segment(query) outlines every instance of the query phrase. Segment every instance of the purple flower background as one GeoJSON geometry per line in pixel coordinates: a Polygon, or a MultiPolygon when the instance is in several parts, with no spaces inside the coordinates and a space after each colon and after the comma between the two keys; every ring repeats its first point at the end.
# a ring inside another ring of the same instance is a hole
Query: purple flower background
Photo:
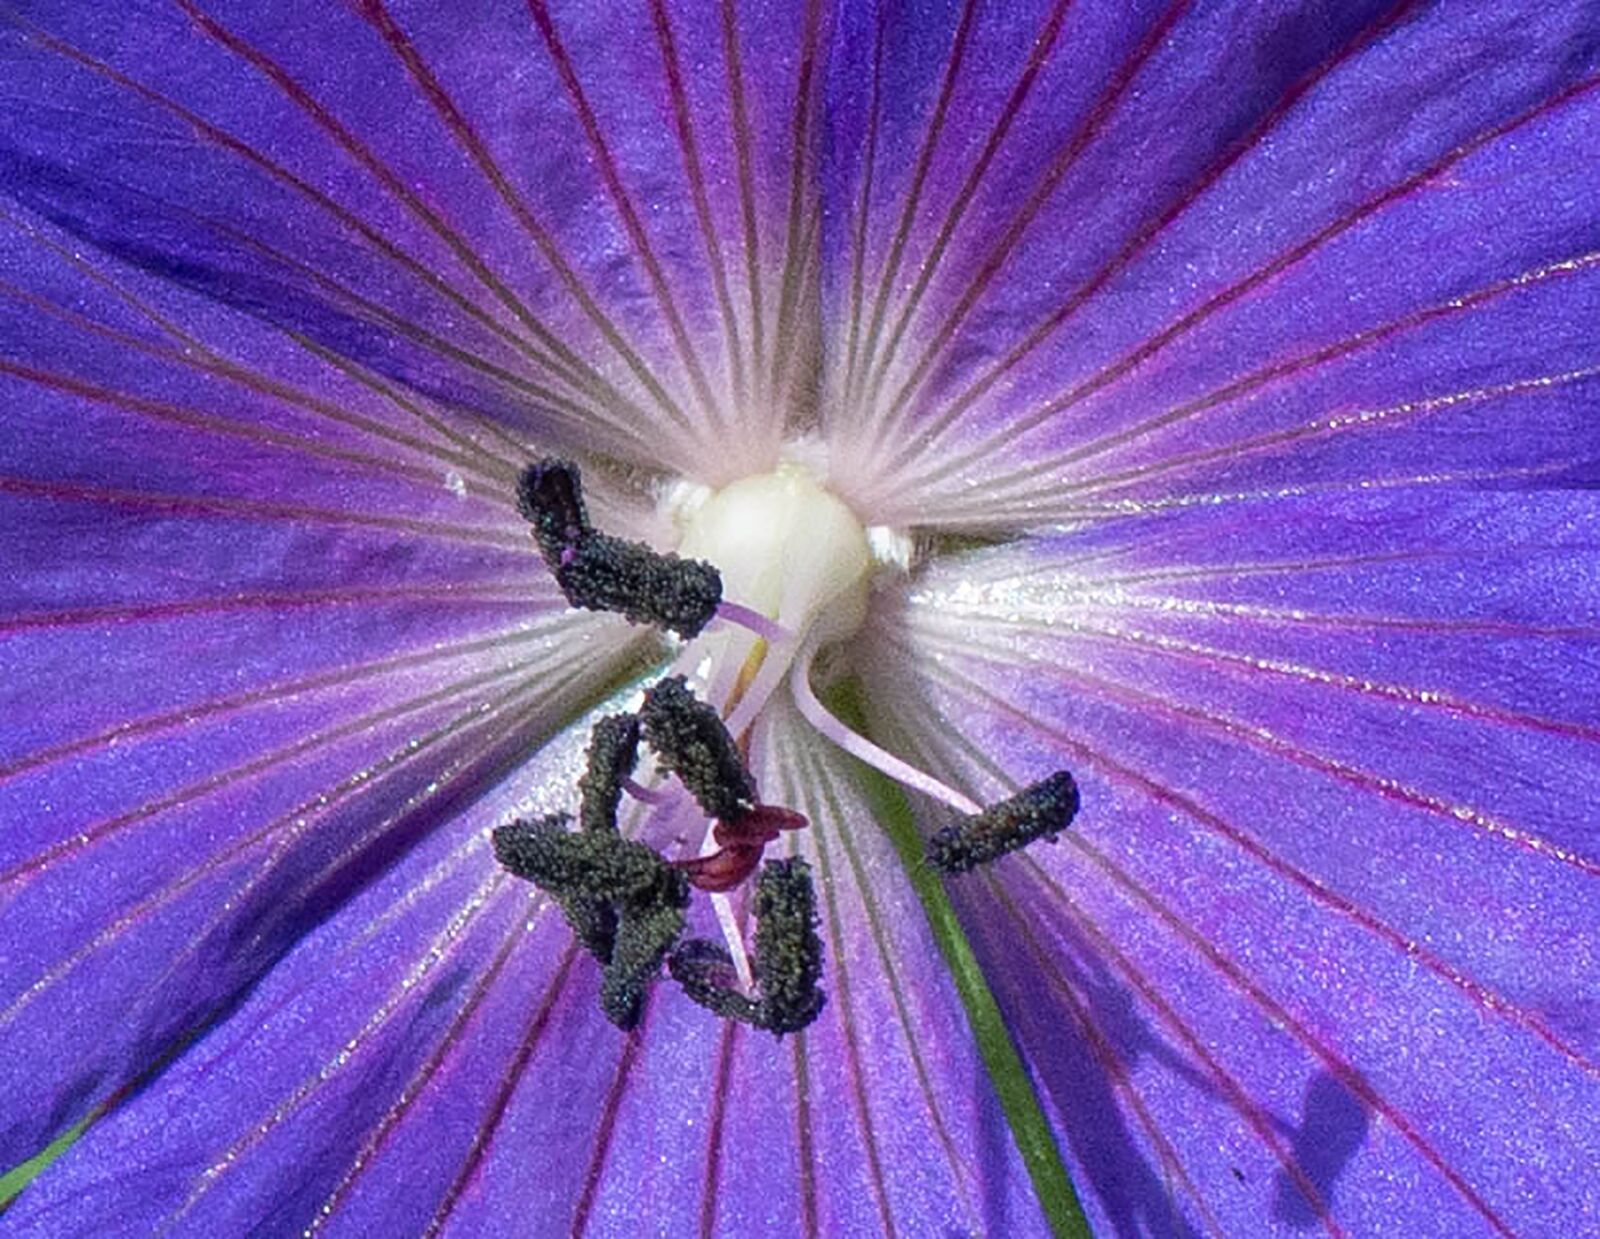
{"type": "Polygon", "coordinates": [[[21,0],[0,10],[0,1171],[94,1122],[0,1217],[5,1234],[1038,1234],[1059,1217],[1038,1170],[1059,1157],[1103,1235],[1580,1235],[1600,1224],[1600,693],[1600,142],[1600,11],[1589,1],[583,0],[21,0]],[[494,865],[489,828],[570,802],[590,713],[637,681],[660,651],[640,629],[563,606],[511,502],[517,467],[541,452],[583,460],[606,527],[664,542],[660,487],[764,473],[797,437],[824,444],[831,484],[867,523],[916,530],[937,554],[883,588],[845,654],[878,741],[986,799],[1064,765],[1085,803],[1073,833],[946,886],[1054,1140],[1023,1156],[920,897],[852,763],[778,702],[756,724],[757,776],[813,821],[798,843],[819,877],[829,1005],[814,1027],[783,1040],[719,1021],[663,983],[633,1035],[600,1017],[597,971],[544,898],[494,865]]]}

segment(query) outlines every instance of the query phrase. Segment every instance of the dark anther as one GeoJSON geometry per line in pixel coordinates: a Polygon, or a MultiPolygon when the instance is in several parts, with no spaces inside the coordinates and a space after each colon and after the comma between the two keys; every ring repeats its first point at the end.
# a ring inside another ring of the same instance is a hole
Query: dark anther
{"type": "Polygon", "coordinates": [[[716,569],[707,563],[656,552],[641,543],[629,542],[594,532],[580,542],[569,562],[554,569],[557,582],[572,605],[592,610],[619,612],[632,622],[668,629],[689,639],[698,634],[714,616],[721,599],[721,579],[716,569]]]}
{"type": "Polygon", "coordinates": [[[492,832],[497,858],[507,870],[554,894],[583,896],[618,903],[653,899],[661,885],[682,879],[654,850],[614,833],[573,832],[564,828],[569,819],[564,815],[554,815],[536,822],[514,821],[492,832]]]}
{"type": "Polygon", "coordinates": [[[644,735],[665,770],[677,776],[709,817],[735,822],[756,808],[757,790],[735,742],[715,708],[696,699],[681,676],[662,678],[647,692],[641,712],[644,735]]]}
{"type": "Polygon", "coordinates": [[[625,1030],[637,1027],[649,985],[657,975],[664,960],[684,929],[684,906],[687,902],[687,885],[682,885],[682,903],[664,902],[628,910],[619,919],[612,956],[603,973],[600,1000],[603,1013],[615,1025],[625,1030]]]}
{"type": "Polygon", "coordinates": [[[604,966],[601,999],[606,1016],[623,1029],[636,1026],[648,985],[683,929],[690,888],[686,877],[650,848],[623,838],[615,829],[568,831],[568,817],[557,814],[536,822],[514,821],[493,831],[494,850],[501,866],[548,892],[561,906],[580,941],[604,966]]]}
{"type": "Polygon", "coordinates": [[[642,543],[630,542],[598,532],[590,525],[582,497],[581,478],[577,465],[550,457],[527,467],[518,480],[517,508],[530,521],[540,553],[569,603],[578,608],[622,613],[630,621],[672,630],[689,639],[698,634],[715,615],[723,594],[720,573],[709,563],[657,552],[642,543]]]}
{"type": "Polygon", "coordinates": [[[739,992],[737,973],[725,947],[708,939],[697,938],[685,941],[668,958],[668,971],[692,1000],[721,1017],[761,1026],[759,1002],[739,992]]]}
{"type": "Polygon", "coordinates": [[[588,749],[586,771],[578,783],[581,796],[579,818],[581,830],[607,832],[616,830],[616,817],[625,782],[632,774],[636,766],[640,727],[638,715],[608,715],[593,728],[588,749]]]}
{"type": "Polygon", "coordinates": [[[808,864],[799,859],[766,862],[756,885],[754,910],[756,925],[752,967],[758,995],[752,998],[740,992],[730,959],[723,947],[700,938],[684,943],[669,959],[669,971],[693,1000],[725,1018],[737,1019],[780,1035],[801,1030],[815,1020],[827,1000],[820,988],[823,947],[817,931],[816,898],[808,864]]]}
{"type": "Polygon", "coordinates": [[[820,988],[823,948],[817,929],[816,896],[807,862],[797,858],[766,863],[756,885],[754,914],[756,919],[754,972],[765,1014],[763,1026],[777,1033],[797,1031],[811,1023],[820,1012],[826,999],[820,988]]]}
{"type": "Polygon", "coordinates": [[[714,708],[695,699],[682,676],[663,679],[648,691],[641,713],[644,736],[658,756],[660,767],[677,776],[708,816],[717,820],[712,833],[721,850],[706,856],[674,862],[697,888],[712,892],[728,891],[748,878],[760,862],[764,847],[782,831],[806,826],[807,818],[791,810],[758,802],[755,783],[731,734],[714,708]]]}
{"type": "Polygon", "coordinates": [[[545,560],[553,566],[561,562],[564,554],[574,550],[583,538],[593,532],[589,523],[581,492],[581,475],[575,465],[557,459],[547,458],[527,467],[519,477],[517,505],[520,512],[532,525],[536,541],[545,560]]]}
{"type": "Polygon", "coordinates": [[[970,815],[933,835],[927,842],[926,857],[931,866],[950,874],[964,873],[1025,846],[1042,837],[1053,838],[1070,824],[1079,807],[1079,793],[1071,774],[1061,770],[974,815],[970,815]]]}

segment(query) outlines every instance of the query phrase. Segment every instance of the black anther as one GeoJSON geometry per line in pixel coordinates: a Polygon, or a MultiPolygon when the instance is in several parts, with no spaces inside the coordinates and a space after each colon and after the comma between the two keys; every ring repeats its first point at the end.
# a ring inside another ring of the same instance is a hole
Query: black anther
{"type": "Polygon", "coordinates": [[[1023,847],[1042,837],[1054,837],[1069,825],[1079,808],[1079,792],[1070,773],[1059,771],[974,815],[966,815],[954,824],[934,834],[927,842],[926,857],[931,865],[946,873],[959,875],[1023,847]]]}

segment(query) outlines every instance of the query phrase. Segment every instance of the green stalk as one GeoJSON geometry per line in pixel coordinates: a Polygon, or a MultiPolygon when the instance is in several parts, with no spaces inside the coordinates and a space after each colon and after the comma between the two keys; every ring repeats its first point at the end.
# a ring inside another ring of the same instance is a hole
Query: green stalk
{"type": "MultiPolygon", "coordinates": [[[[924,862],[922,838],[916,828],[911,807],[898,784],[860,762],[850,762],[876,820],[884,828],[921,903],[930,928],[965,1009],[984,1064],[1043,1211],[1058,1239],[1092,1239],[1092,1233],[1035,1088],[938,873],[924,862]]],[[[850,678],[832,687],[826,695],[829,709],[854,730],[866,732],[861,687],[850,678]]]]}

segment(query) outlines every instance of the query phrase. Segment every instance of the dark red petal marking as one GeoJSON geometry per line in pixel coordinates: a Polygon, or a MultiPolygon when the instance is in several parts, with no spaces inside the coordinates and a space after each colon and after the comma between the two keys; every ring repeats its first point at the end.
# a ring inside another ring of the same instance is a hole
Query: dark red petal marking
{"type": "MultiPolygon", "coordinates": [[[[1458,1171],[1426,1140],[1414,1122],[1379,1093],[1355,1066],[1328,1047],[1304,1022],[1297,1019],[1240,968],[1105,854],[1078,836],[1069,841],[1134,898],[1152,911],[1228,978],[1230,982],[1274,1020],[1280,1019],[1346,1089],[1391,1122],[1396,1128],[1477,1212],[1505,1235],[1512,1232],[1458,1171]]],[[[1066,896],[1059,884],[1039,866],[1033,865],[1036,876],[1060,899],[1066,896]]]]}
{"type": "MultiPolygon", "coordinates": [[[[974,277],[924,349],[912,371],[897,390],[888,408],[888,418],[897,418],[932,371],[932,367],[1003,264],[1022,235],[1080,155],[1097,136],[1146,62],[1161,46],[1166,36],[1193,0],[1174,0],[1112,77],[1089,114],[1058,153],[1035,188],[991,250],[974,277]]],[[[900,327],[878,368],[879,381],[886,372],[904,327],[900,327]]]]}
{"type": "MultiPolygon", "coordinates": [[[[468,452],[455,451],[394,429],[381,422],[350,411],[256,371],[232,363],[190,338],[186,348],[172,349],[100,323],[0,279],[0,293],[89,332],[170,363],[215,374],[265,395],[308,410],[331,421],[355,428],[384,441],[406,447],[501,484],[512,474],[514,467],[495,458],[467,439],[468,452]]],[[[104,398],[134,409],[137,398],[110,391],[104,398]]],[[[177,408],[157,401],[143,402],[158,408],[177,408]]],[[[422,477],[424,472],[412,469],[410,475],[422,477]]],[[[221,423],[232,425],[231,419],[216,419],[221,423]]],[[[390,469],[399,464],[390,460],[390,469]]]]}
{"type": "Polygon", "coordinates": [[[500,634],[478,640],[437,647],[363,664],[355,664],[230,695],[203,699],[165,712],[123,722],[95,734],[34,750],[0,765],[0,783],[45,766],[104,748],[123,740],[188,725],[194,720],[228,714],[262,704],[268,704],[323,688],[341,686],[396,670],[416,667],[485,650],[545,639],[547,634],[538,631],[500,634]]]}
{"type": "MultiPolygon", "coordinates": [[[[349,1168],[320,1207],[305,1234],[313,1234],[324,1226],[334,1215],[414,1104],[424,1094],[466,1030],[472,1017],[492,990],[516,946],[527,939],[524,927],[518,924],[495,954],[488,967],[476,979],[465,1001],[433,1050],[402,1088],[398,1097],[364,1138],[349,1168]]],[[[562,987],[577,955],[576,944],[569,944],[557,965],[540,1005],[562,987]]]]}
{"type": "MultiPolygon", "coordinates": [[[[919,266],[917,278],[898,316],[891,343],[877,377],[879,382],[931,282],[960,222],[975,196],[989,165],[998,154],[1038,75],[1051,53],[1073,0],[1059,0],[1033,43],[1023,70],[988,134],[979,155],[948,211],[931,248],[919,266]]],[[[877,353],[875,335],[868,352],[868,361],[877,353]]]]}
{"type": "Polygon", "coordinates": [[[1182,812],[1193,821],[1226,838],[1258,862],[1306,892],[1311,898],[1391,944],[1398,952],[1424,966],[1467,994],[1483,1011],[1508,1018],[1555,1049],[1569,1063],[1591,1075],[1600,1077],[1600,1065],[1556,1034],[1538,1014],[1510,1000],[1459,970],[1421,943],[1411,939],[1373,913],[1277,855],[1261,841],[1188,797],[1101,753],[1082,740],[1059,729],[1048,728],[960,674],[943,668],[941,676],[968,692],[981,696],[1003,711],[1032,726],[1114,780],[1129,785],[1182,812]]]}
{"type": "Polygon", "coordinates": [[[751,304],[752,343],[752,362],[759,382],[765,359],[765,327],[760,262],[760,240],[756,214],[753,179],[753,141],[747,106],[737,19],[737,0],[721,0],[721,26],[736,159],[745,253],[745,276],[751,304]]]}
{"type": "Polygon", "coordinates": [[[866,251],[868,235],[868,214],[872,196],[881,123],[881,98],[885,19],[881,13],[876,26],[873,59],[873,77],[860,193],[855,207],[856,217],[852,243],[849,326],[843,387],[847,394],[855,391],[861,362],[866,251]]]}
{"type": "MultiPolygon", "coordinates": [[[[100,841],[167,810],[186,805],[238,784],[247,782],[257,775],[340,738],[371,731],[375,726],[447,700],[479,685],[525,671],[522,666],[508,668],[501,667],[359,716],[254,757],[248,761],[210,775],[142,805],[86,827],[0,872],[0,887],[27,880],[62,859],[79,854],[100,841]]],[[[525,691],[527,686],[522,684],[512,691],[525,691]]]]}
{"type": "MultiPolygon", "coordinates": [[[[501,169],[486,144],[423,61],[418,51],[388,12],[382,0],[359,0],[361,10],[391,47],[414,82],[553,269],[560,280],[619,357],[669,417],[686,429],[693,429],[691,422],[635,348],[626,340],[617,325],[603,311],[560,248],[555,237],[541,223],[501,169]]],[[[571,354],[563,344],[561,352],[571,354]]]]}
{"type": "MultiPolygon", "coordinates": [[[[888,254],[880,273],[867,335],[867,357],[874,358],[890,292],[895,283],[923,189],[962,67],[977,9],[976,0],[965,0],[951,43],[939,91],[919,148],[888,254]]],[[[855,394],[853,371],[846,392],[852,399],[855,394]]],[[[867,199],[863,198],[862,231],[864,241],[867,199]]],[[[880,16],[879,47],[881,52],[882,20],[880,16]]]]}
{"type": "Polygon", "coordinates": [[[771,391],[775,394],[781,391],[789,354],[799,333],[791,328],[789,320],[798,299],[803,266],[807,256],[804,233],[803,207],[806,178],[804,165],[809,147],[809,131],[813,108],[812,93],[817,65],[817,42],[821,21],[822,0],[806,0],[805,22],[791,129],[788,214],[785,230],[785,247],[776,330],[776,339],[771,391]]]}
{"type": "Polygon", "coordinates": [[[737,1040],[741,1027],[739,1022],[730,1020],[723,1023],[715,1073],[712,1080],[712,1107],[705,1149],[701,1215],[699,1228],[701,1239],[713,1239],[716,1233],[718,1193],[720,1184],[727,1104],[730,1091],[730,1081],[737,1040]]]}
{"type": "MultiPolygon", "coordinates": [[[[176,102],[71,45],[7,13],[0,16],[21,26],[37,44],[67,57],[176,116],[201,137],[245,159],[282,184],[312,202],[462,310],[553,373],[571,382],[554,358],[535,349],[528,340],[513,332],[448,283],[444,278],[395,245],[364,220],[259,151],[176,102]]],[[[419,200],[402,196],[402,201],[448,244],[459,260],[525,325],[528,312],[455,233],[419,200]]],[[[391,176],[399,187],[384,181],[390,191],[404,193],[404,186],[391,176]]]]}
{"type": "Polygon", "coordinates": [[[457,1175],[448,1188],[424,1231],[424,1239],[430,1239],[440,1233],[468,1185],[475,1176],[509,1107],[514,1092],[523,1079],[525,1071],[548,1028],[560,997],[566,988],[577,953],[575,945],[570,948],[538,1007],[532,1015],[527,1033],[502,1077],[494,1098],[481,1120],[457,1175]]]}
{"type": "MultiPolygon", "coordinates": [[[[1347,1233],[1333,1217],[1325,1199],[1284,1143],[1274,1126],[1272,1118],[1248,1093],[1141,971],[1115,945],[1063,892],[1057,902],[1074,926],[1093,942],[1101,958],[1121,973],[1210,1074],[1231,1105],[1274,1156],[1330,1236],[1340,1239],[1347,1233]]],[[[1000,886],[991,881],[991,889],[1015,922],[1022,923],[1024,916],[1000,886]]]]}
{"type": "Polygon", "coordinates": [[[76,378],[1,359],[0,375],[9,376],[88,401],[113,406],[148,418],[264,444],[306,456],[333,460],[403,477],[432,487],[439,484],[439,472],[434,467],[404,462],[387,453],[377,454],[320,443],[307,437],[264,427],[251,420],[237,419],[105,388],[76,378]]]}
{"type": "MultiPolygon", "coordinates": [[[[1530,109],[1463,142],[1421,171],[1354,207],[1305,240],[1211,298],[1118,360],[1032,413],[1008,422],[1003,434],[991,437],[972,451],[984,454],[1043,423],[1060,411],[1115,383],[1199,322],[1265,284],[1324,245],[1416,193],[1468,156],[1599,87],[1599,75],[1580,80],[1530,109]]],[[[966,390],[919,433],[918,442],[949,429],[957,417],[1132,260],[1154,236],[1192,204],[1216,177],[1210,175],[1151,226],[1139,233],[1118,255],[1052,316],[966,390]]],[[[960,461],[980,460],[982,455],[962,454],[960,461]]],[[[1262,123],[1274,123],[1281,117],[1276,111],[1262,123]]],[[[1254,130],[1245,140],[1251,143],[1262,134],[1254,130]]],[[[1242,150],[1224,157],[1230,164],[1242,150]]],[[[1358,50],[1353,45],[1340,58],[1358,50]]]]}
{"type": "Polygon", "coordinates": [[[737,317],[733,306],[724,257],[712,218],[699,148],[669,12],[665,0],[651,0],[652,21],[661,50],[674,115],[675,127],[699,227],[726,336],[736,402],[742,404],[749,398],[746,386],[745,364],[737,317]]]}
{"type": "MultiPolygon", "coordinates": [[[[569,376],[579,376],[608,398],[623,398],[601,376],[544,324],[500,281],[453,228],[327,109],[281,65],[197,7],[192,0],[174,0],[203,33],[256,68],[333,138],[352,158],[443,240],[463,263],[480,279],[562,364],[569,376]]],[[[376,0],[361,0],[370,9],[376,0]]]]}
{"type": "MultiPolygon", "coordinates": [[[[1552,280],[1581,273],[1600,262],[1600,253],[1590,253],[1510,276],[1437,305],[1425,307],[1295,357],[1271,363],[1214,390],[1111,435],[1101,437],[994,478],[1000,488],[1103,453],[1246,395],[1282,378],[1306,374],[1319,367],[1428,324],[1478,307],[1502,296],[1552,280]]],[[[1164,472],[1182,464],[1240,454],[1240,449],[1271,445],[1305,437],[1318,431],[1329,432],[1324,419],[1305,426],[1267,433],[1220,447],[1159,458],[1147,464],[1114,473],[1098,474],[1090,481],[1052,483],[1055,492],[1094,494],[1129,481],[1164,472]]],[[[1528,384],[1546,385],[1549,379],[1528,379],[1528,384]]],[[[1414,402],[1425,408],[1438,396],[1414,402]]]]}
{"type": "Polygon", "coordinates": [[[239,517],[373,527],[443,540],[526,549],[526,537],[487,529],[353,511],[345,511],[222,496],[150,492],[0,474],[0,493],[65,502],[85,502],[117,507],[143,508],[195,516],[239,517]]]}
{"type": "Polygon", "coordinates": [[[570,1233],[573,1239],[579,1239],[586,1231],[611,1150],[621,1104],[646,1035],[646,1027],[642,1026],[627,1036],[622,1055],[611,1087],[605,1100],[596,1131],[595,1145],[588,1168],[584,1176],[582,1193],[575,1208],[570,1233]]]}
{"type": "Polygon", "coordinates": [[[719,421],[722,412],[707,380],[701,362],[686,329],[668,281],[635,206],[622,183],[621,175],[576,73],[576,69],[558,35],[544,0],[526,0],[531,16],[545,42],[597,160],[607,190],[646,271],[676,347],[704,409],[719,421]]]}

